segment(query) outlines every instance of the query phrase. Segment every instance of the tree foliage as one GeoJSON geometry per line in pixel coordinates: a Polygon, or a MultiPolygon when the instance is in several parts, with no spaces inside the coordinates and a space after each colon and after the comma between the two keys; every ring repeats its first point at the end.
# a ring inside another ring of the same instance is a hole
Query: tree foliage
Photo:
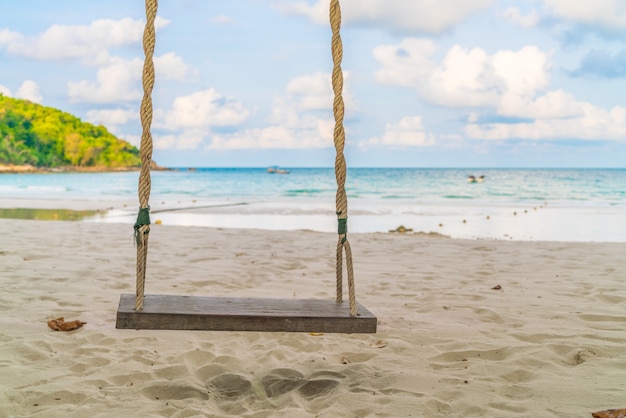
{"type": "Polygon", "coordinates": [[[139,150],[127,142],[117,138],[103,127],[84,122],[72,115],[54,108],[42,106],[25,100],[10,98],[0,94],[0,163],[21,165],[28,164],[39,167],[57,167],[70,165],[76,167],[136,167],[140,165],[139,150]]]}

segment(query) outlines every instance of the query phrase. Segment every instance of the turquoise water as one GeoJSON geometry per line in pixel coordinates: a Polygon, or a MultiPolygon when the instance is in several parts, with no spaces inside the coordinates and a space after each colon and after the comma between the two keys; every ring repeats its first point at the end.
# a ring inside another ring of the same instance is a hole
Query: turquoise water
{"type": "MultiPolygon", "coordinates": [[[[386,231],[401,225],[425,232],[437,232],[459,238],[550,239],[573,241],[626,241],[626,169],[471,169],[353,168],[348,171],[346,189],[348,194],[351,231],[358,232],[386,231]],[[483,183],[467,183],[467,175],[486,176],[483,183]],[[509,214],[520,219],[526,214],[527,224],[516,226],[522,221],[508,219],[509,214]]],[[[334,208],[336,184],[333,168],[293,168],[289,174],[268,174],[266,168],[216,168],[191,171],[184,169],[152,173],[151,207],[166,223],[185,225],[330,230],[335,230],[334,208]],[[179,210],[191,207],[197,210],[179,210]]],[[[136,205],[138,172],[125,173],[77,173],[0,175],[0,198],[5,202],[24,199],[54,202],[81,201],[108,201],[115,210],[107,221],[127,220],[133,217],[132,205],[136,205]],[[114,203],[129,202],[126,208],[114,203]]]]}
{"type": "MultiPolygon", "coordinates": [[[[477,202],[502,202],[547,201],[558,203],[586,202],[590,205],[626,205],[626,169],[473,169],[353,168],[348,171],[346,187],[349,198],[392,199],[414,199],[418,201],[436,201],[471,200],[477,202]],[[484,183],[468,184],[466,179],[470,175],[486,175],[484,183]]],[[[152,173],[152,194],[161,196],[209,198],[263,199],[286,198],[335,198],[336,184],[333,170],[325,168],[293,168],[288,175],[268,174],[264,168],[219,168],[213,169],[182,170],[152,173]]],[[[0,176],[0,197],[71,197],[96,198],[100,196],[132,196],[136,194],[138,173],[119,173],[8,174],[0,176]]]]}

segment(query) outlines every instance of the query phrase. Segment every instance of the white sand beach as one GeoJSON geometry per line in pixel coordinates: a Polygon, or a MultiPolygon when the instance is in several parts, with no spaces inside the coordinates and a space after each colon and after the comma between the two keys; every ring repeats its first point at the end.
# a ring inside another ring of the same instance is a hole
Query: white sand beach
{"type": "MultiPolygon", "coordinates": [[[[114,325],[120,293],[134,293],[135,255],[131,225],[0,219],[0,417],[204,417],[208,416],[295,417],[589,417],[593,411],[626,407],[626,304],[626,245],[622,243],[575,243],[480,240],[459,240],[420,234],[351,234],[358,300],[379,317],[378,334],[340,334],[119,330],[114,325]],[[87,322],[83,328],[68,333],[49,330],[46,321],[62,316],[87,322]]],[[[305,231],[272,231],[152,225],[146,293],[188,295],[299,298],[334,298],[336,234],[305,231]]]]}

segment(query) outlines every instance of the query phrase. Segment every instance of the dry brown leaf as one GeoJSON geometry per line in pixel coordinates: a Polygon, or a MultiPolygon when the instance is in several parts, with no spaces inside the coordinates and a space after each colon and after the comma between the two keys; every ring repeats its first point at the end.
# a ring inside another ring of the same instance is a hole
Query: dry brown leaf
{"type": "Polygon", "coordinates": [[[492,286],[492,290],[500,290],[502,289],[501,285],[497,285],[493,287],[492,286]]]}
{"type": "Polygon", "coordinates": [[[382,340],[378,340],[378,341],[371,343],[370,346],[372,348],[382,348],[387,347],[388,343],[388,342],[382,340]]]}
{"type": "Polygon", "coordinates": [[[623,409],[611,409],[592,413],[592,417],[595,418],[626,418],[626,408],[621,408],[623,409]]]}
{"type": "Polygon", "coordinates": [[[63,317],[59,317],[61,318],[54,319],[47,322],[48,326],[52,329],[58,331],[69,331],[77,329],[82,327],[86,323],[79,320],[70,321],[66,322],[63,317]]]}

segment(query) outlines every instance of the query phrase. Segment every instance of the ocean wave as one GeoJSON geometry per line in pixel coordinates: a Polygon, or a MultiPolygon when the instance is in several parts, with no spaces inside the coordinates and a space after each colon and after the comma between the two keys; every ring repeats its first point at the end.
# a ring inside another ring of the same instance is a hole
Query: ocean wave
{"type": "Polygon", "coordinates": [[[286,190],[283,195],[289,197],[313,195],[318,195],[326,193],[330,193],[331,191],[330,189],[308,188],[304,189],[294,189],[286,190]]]}
{"type": "Polygon", "coordinates": [[[444,195],[443,197],[446,199],[473,199],[476,197],[464,195],[444,195]]]}

